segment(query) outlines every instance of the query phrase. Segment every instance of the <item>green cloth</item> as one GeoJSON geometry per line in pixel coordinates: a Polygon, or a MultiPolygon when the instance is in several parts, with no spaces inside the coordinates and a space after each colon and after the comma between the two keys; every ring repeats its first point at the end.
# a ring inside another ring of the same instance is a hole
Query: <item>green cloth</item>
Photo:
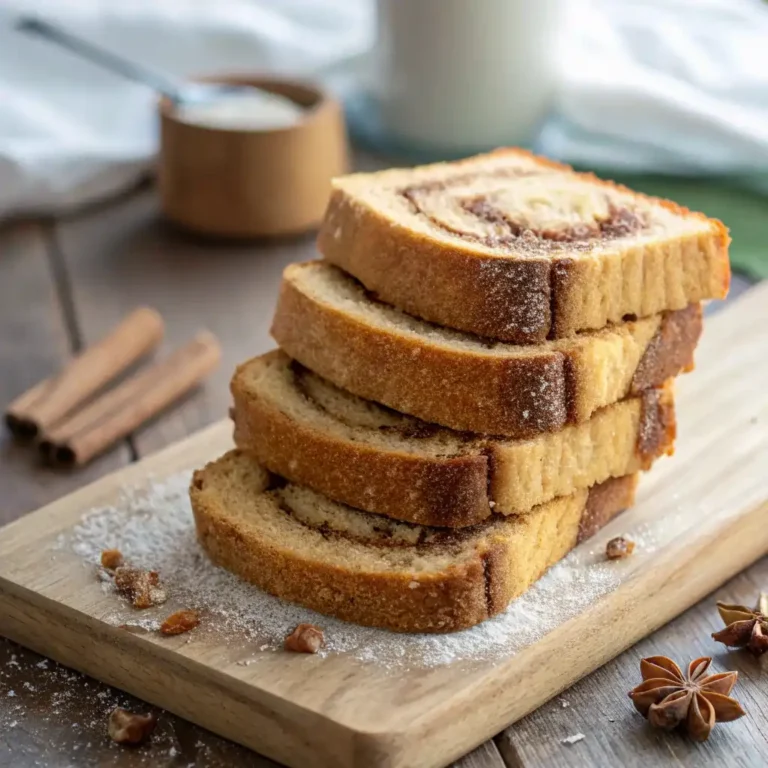
{"type": "Polygon", "coordinates": [[[729,228],[732,239],[730,257],[733,270],[738,271],[757,279],[768,279],[768,195],[750,189],[734,180],[729,182],[721,179],[641,175],[618,175],[609,171],[599,171],[598,175],[615,180],[637,190],[652,195],[672,200],[692,210],[701,211],[712,217],[718,218],[729,228]]]}

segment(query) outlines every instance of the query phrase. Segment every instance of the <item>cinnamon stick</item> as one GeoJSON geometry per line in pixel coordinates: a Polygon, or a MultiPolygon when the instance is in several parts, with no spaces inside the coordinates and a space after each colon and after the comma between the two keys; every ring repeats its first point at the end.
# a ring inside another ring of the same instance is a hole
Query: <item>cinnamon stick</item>
{"type": "Polygon", "coordinates": [[[158,312],[145,306],[132,312],[109,334],[76,357],[57,375],[39,383],[13,401],[6,410],[5,417],[7,426],[16,437],[24,439],[34,439],[61,420],[131,365],[158,345],[164,334],[164,323],[158,312]]]}
{"type": "Polygon", "coordinates": [[[44,434],[39,446],[42,454],[52,464],[65,467],[79,466],[86,463],[118,440],[126,436],[180,398],[198,384],[218,365],[221,356],[220,345],[212,334],[204,331],[198,334],[193,340],[164,360],[138,373],[44,434]]]}

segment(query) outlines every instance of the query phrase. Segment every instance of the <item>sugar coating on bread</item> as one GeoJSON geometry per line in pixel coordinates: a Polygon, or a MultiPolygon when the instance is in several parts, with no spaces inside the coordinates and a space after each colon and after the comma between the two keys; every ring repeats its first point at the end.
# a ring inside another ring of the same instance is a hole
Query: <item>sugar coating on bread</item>
{"type": "Polygon", "coordinates": [[[516,345],[491,341],[429,324],[371,298],[358,283],[338,269],[321,261],[287,267],[271,333],[290,356],[345,390],[413,416],[458,430],[525,438],[562,429],[566,424],[584,422],[598,409],[655,385],[692,367],[694,350],[701,330],[701,309],[696,306],[536,345],[516,345]],[[634,378],[642,370],[642,387],[634,378]],[[672,325],[675,333],[665,332],[672,325]]]}
{"type": "Polygon", "coordinates": [[[728,234],[722,223],[663,200],[652,198],[518,150],[501,150],[462,161],[337,178],[317,244],[325,258],[349,272],[388,303],[438,324],[502,340],[529,343],[567,336],[580,330],[600,328],[630,315],[642,317],[710,298],[724,298],[729,287],[728,234]]]}
{"type": "Polygon", "coordinates": [[[574,173],[569,167],[541,160],[524,152],[497,152],[452,163],[440,163],[409,169],[395,169],[366,174],[354,174],[334,180],[334,186],[354,196],[358,204],[390,216],[395,223],[406,221],[413,230],[489,255],[512,254],[521,256],[548,255],[581,258],[622,246],[622,242],[707,232],[713,227],[706,217],[691,214],[684,209],[631,191],[621,186],[600,181],[594,175],[574,173]]]}
{"type": "Polygon", "coordinates": [[[434,526],[461,527],[476,524],[493,514],[526,514],[536,505],[614,477],[623,476],[649,466],[656,457],[672,450],[675,428],[672,382],[597,411],[588,422],[526,440],[515,440],[455,432],[394,411],[340,389],[292,360],[279,349],[240,365],[231,382],[236,443],[272,471],[341,502],[388,517],[434,526]]]}
{"type": "Polygon", "coordinates": [[[235,450],[195,473],[190,491],[199,540],[213,560],[274,595],[356,623],[409,632],[444,632],[469,627],[499,612],[581,540],[633,501],[636,478],[630,475],[549,503],[525,518],[495,518],[473,528],[456,532],[390,521],[332,502],[309,490],[277,479],[244,454],[235,450]]]}

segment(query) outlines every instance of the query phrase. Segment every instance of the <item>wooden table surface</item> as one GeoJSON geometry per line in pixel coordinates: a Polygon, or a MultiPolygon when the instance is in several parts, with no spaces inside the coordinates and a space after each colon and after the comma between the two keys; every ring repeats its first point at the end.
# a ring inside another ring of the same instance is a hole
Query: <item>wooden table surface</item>
{"type": "MultiPolygon", "coordinates": [[[[255,245],[225,245],[192,239],[160,221],[154,191],[146,188],[100,208],[62,219],[7,224],[0,229],[0,403],[5,403],[37,381],[55,372],[68,357],[99,337],[133,307],[145,303],[160,310],[167,321],[166,349],[190,338],[199,328],[208,327],[222,340],[224,363],[203,389],[86,468],[65,474],[39,467],[32,454],[0,436],[0,524],[5,523],[108,472],[155,451],[224,416],[229,405],[228,380],[235,363],[272,347],[267,331],[283,266],[314,256],[313,236],[255,245]]],[[[748,765],[768,765],[768,655],[761,662],[742,652],[727,653],[708,637],[720,624],[713,605],[716,599],[753,602],[760,587],[768,591],[768,559],[762,560],[676,620],[455,764],[467,768],[614,765],[748,765]],[[701,655],[713,655],[716,668],[738,670],[742,679],[735,690],[750,716],[717,728],[707,744],[697,745],[683,737],[652,730],[634,710],[626,694],[639,680],[639,658],[657,654],[669,655],[682,664],[701,655]],[[585,737],[572,745],[562,741],[578,733],[585,737]]],[[[106,715],[116,704],[141,711],[148,706],[118,691],[63,668],[0,638],[0,766],[266,766],[274,763],[165,712],[160,714],[160,724],[151,744],[134,751],[111,744],[106,735],[106,715]]],[[[744,290],[747,282],[736,278],[732,296],[744,290]]]]}

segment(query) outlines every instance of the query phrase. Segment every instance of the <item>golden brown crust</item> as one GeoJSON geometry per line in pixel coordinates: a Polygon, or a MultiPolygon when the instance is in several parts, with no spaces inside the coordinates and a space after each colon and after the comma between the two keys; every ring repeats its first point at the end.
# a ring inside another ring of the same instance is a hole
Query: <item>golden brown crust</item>
{"type": "Polygon", "coordinates": [[[674,365],[680,359],[691,360],[699,332],[663,336],[659,342],[651,341],[659,329],[671,324],[684,327],[696,322],[698,309],[681,310],[682,318],[673,312],[612,327],[596,333],[534,347],[511,347],[501,355],[435,342],[426,335],[400,333],[385,324],[377,324],[351,312],[347,306],[317,298],[300,283],[302,270],[324,270],[316,263],[289,266],[285,271],[271,332],[276,341],[292,358],[345,390],[429,422],[437,423],[456,430],[523,438],[561,430],[567,423],[583,423],[599,408],[622,399],[632,392],[632,379],[638,368],[648,371],[647,386],[658,386],[679,372],[674,365]],[[649,345],[654,351],[654,365],[643,365],[642,358],[649,345]],[[667,336],[677,341],[672,359],[668,360],[667,336]]]}
{"type": "MultiPolygon", "coordinates": [[[[345,432],[343,422],[320,424],[282,404],[257,382],[259,373],[274,365],[293,383],[294,373],[289,358],[279,350],[240,365],[231,382],[236,443],[271,471],[348,505],[395,519],[431,526],[462,527],[478,524],[492,513],[526,514],[536,505],[613,476],[631,474],[641,467],[647,469],[657,457],[672,450],[674,438],[674,406],[671,382],[634,400],[607,407],[581,428],[546,437],[546,443],[513,441],[452,433],[417,422],[404,425],[406,446],[376,441],[376,428],[345,432]],[[423,435],[435,432],[455,437],[453,443],[446,441],[445,453],[422,449],[423,435]],[[559,478],[556,486],[541,479],[544,471],[559,478]],[[561,466],[557,457],[570,457],[561,466]]],[[[312,403],[297,385],[286,384],[288,393],[312,403]]]]}
{"type": "Polygon", "coordinates": [[[490,514],[488,495],[488,458],[480,453],[441,459],[422,455],[380,450],[349,440],[343,440],[290,417],[262,398],[248,396],[233,381],[235,444],[252,453],[257,460],[272,471],[327,495],[338,501],[393,518],[421,524],[453,527],[473,524],[482,520],[490,514]]]}
{"type": "MultiPolygon", "coordinates": [[[[635,476],[610,480],[600,489],[543,505],[532,515],[522,519],[511,518],[501,522],[490,535],[478,535],[474,556],[464,556],[454,564],[426,573],[407,569],[379,571],[361,566],[346,567],[319,556],[289,538],[278,545],[260,534],[259,527],[245,525],[226,505],[233,500],[225,485],[233,464],[248,460],[236,451],[194,473],[190,494],[200,543],[214,561],[271,594],[341,619],[402,632],[448,632],[470,627],[503,610],[513,598],[525,591],[545,570],[563,557],[579,541],[579,523],[593,494],[592,517],[605,521],[633,503],[635,476]]],[[[243,480],[235,492],[256,504],[264,503],[263,488],[243,480]]],[[[342,538],[337,544],[342,551],[346,544],[342,538]]],[[[329,540],[317,534],[327,547],[329,540]]],[[[284,515],[275,507],[275,516],[284,515]]]]}
{"type": "Polygon", "coordinates": [[[611,510],[627,506],[627,498],[633,498],[637,486],[638,476],[634,475],[621,478],[621,482],[608,482],[594,486],[590,490],[585,509],[580,521],[578,531],[578,542],[582,542],[595,534],[610,521],[614,515],[611,510]]]}
{"type": "Polygon", "coordinates": [[[679,311],[666,314],[659,330],[648,346],[633,377],[631,389],[632,393],[639,393],[655,386],[654,382],[674,377],[682,371],[691,371],[694,366],[694,351],[703,330],[703,315],[701,305],[696,304],[679,311]]]}
{"type": "MultiPolygon", "coordinates": [[[[631,315],[643,317],[711,298],[724,298],[729,287],[728,233],[723,224],[670,202],[638,194],[620,185],[585,174],[575,174],[584,181],[652,203],[676,215],[709,223],[704,232],[683,234],[622,247],[593,259],[571,258],[566,255],[525,257],[495,256],[429,237],[361,202],[340,183],[333,189],[317,246],[325,258],[350,273],[384,301],[436,324],[515,343],[539,343],[547,338],[563,338],[579,331],[601,328],[631,315]]],[[[539,165],[569,172],[568,167],[537,157],[539,165]]],[[[521,150],[498,150],[497,155],[514,154],[535,157],[521,150]]]]}
{"type": "Polygon", "coordinates": [[[670,390],[652,389],[646,390],[641,394],[642,404],[636,449],[640,462],[640,467],[644,470],[648,470],[656,458],[663,453],[673,455],[677,429],[673,399],[671,395],[671,381],[670,390]]]}

